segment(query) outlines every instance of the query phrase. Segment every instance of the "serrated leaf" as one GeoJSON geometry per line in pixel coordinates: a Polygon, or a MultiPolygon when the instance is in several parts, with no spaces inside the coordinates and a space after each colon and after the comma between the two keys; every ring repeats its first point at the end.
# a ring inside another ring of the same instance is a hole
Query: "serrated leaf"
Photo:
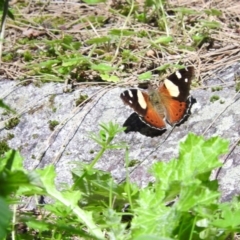
{"type": "Polygon", "coordinates": [[[218,192],[209,190],[208,188],[201,185],[201,182],[196,180],[197,181],[187,183],[186,185],[182,185],[181,187],[179,199],[177,206],[178,211],[183,211],[187,212],[195,207],[199,205],[209,205],[216,202],[221,194],[218,192]]]}
{"type": "Polygon", "coordinates": [[[210,174],[211,170],[222,165],[218,159],[219,155],[227,152],[228,148],[228,141],[220,139],[219,137],[213,137],[208,140],[204,140],[203,138],[190,133],[184,142],[180,142],[180,153],[178,161],[174,159],[167,163],[159,162],[153,165],[153,172],[157,179],[161,179],[161,186],[163,190],[168,189],[171,182],[178,181],[190,181],[198,176],[202,177],[204,172],[210,174]]]}
{"type": "Polygon", "coordinates": [[[151,71],[146,71],[148,72],[143,73],[139,75],[138,74],[138,79],[142,81],[151,79],[152,75],[151,71]]]}
{"type": "Polygon", "coordinates": [[[222,203],[219,207],[221,210],[221,214],[219,218],[213,221],[213,225],[217,227],[227,229],[233,231],[231,230],[239,231],[240,219],[240,209],[238,205],[238,209],[234,209],[230,204],[226,203],[222,203]]]}
{"type": "Polygon", "coordinates": [[[154,191],[149,191],[149,189],[143,189],[140,194],[139,203],[139,207],[135,208],[134,209],[135,216],[132,221],[131,226],[133,231],[133,235],[134,239],[144,234],[148,234],[154,236],[169,237],[179,221],[179,217],[174,209],[166,207],[162,200],[164,196],[158,198],[159,195],[154,194],[154,191]]]}
{"type": "Polygon", "coordinates": [[[57,200],[68,208],[72,210],[73,214],[75,214],[79,221],[86,225],[86,226],[90,232],[90,233],[99,238],[104,239],[103,234],[100,229],[96,226],[93,220],[91,212],[83,211],[78,205],[78,201],[80,200],[81,194],[79,191],[72,191],[65,193],[59,192],[56,188],[54,182],[56,175],[53,165],[49,165],[51,166],[48,166],[42,170],[38,170],[36,171],[40,174],[41,180],[45,189],[49,196],[50,196],[57,200]]]}

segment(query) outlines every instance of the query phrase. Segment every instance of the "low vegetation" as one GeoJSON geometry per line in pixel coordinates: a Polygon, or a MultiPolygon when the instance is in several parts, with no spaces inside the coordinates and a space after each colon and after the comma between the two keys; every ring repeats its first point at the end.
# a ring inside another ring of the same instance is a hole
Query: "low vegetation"
{"type": "MultiPolygon", "coordinates": [[[[3,78],[21,80],[23,84],[49,82],[49,81],[71,83],[73,87],[80,84],[90,85],[99,84],[127,85],[134,82],[152,79],[154,75],[171,71],[180,65],[194,64],[198,74],[201,70],[201,78],[193,83],[194,87],[201,86],[207,73],[234,63],[240,58],[239,16],[237,7],[238,1],[190,1],[147,0],[143,1],[115,1],[109,2],[93,0],[77,1],[20,1],[8,5],[9,1],[5,0],[0,3],[2,15],[0,54],[1,58],[1,74],[3,78]]],[[[149,170],[155,181],[142,189],[130,182],[128,168],[125,181],[117,183],[108,172],[97,170],[94,166],[107,150],[124,149],[126,166],[132,166],[136,163],[129,160],[128,144],[113,142],[114,137],[124,129],[111,122],[107,124],[101,124],[99,132],[90,136],[100,147],[99,153],[95,149],[90,152],[94,159],[89,165],[78,165],[72,172],[73,184],[60,190],[55,185],[56,173],[53,164],[30,172],[23,167],[23,159],[18,151],[11,149],[6,141],[1,141],[0,166],[0,239],[158,239],[171,240],[216,239],[223,240],[239,238],[240,214],[240,203],[238,197],[229,202],[222,203],[217,179],[210,180],[210,175],[213,170],[223,166],[218,159],[223,154],[228,153],[228,141],[216,136],[208,139],[190,133],[184,142],[179,144],[179,157],[168,162],[157,162],[149,170]],[[27,203],[31,199],[36,204],[35,210],[29,210],[27,203]]],[[[4,101],[0,100],[0,107],[6,111],[16,113],[4,101]]],[[[19,124],[19,118],[15,118],[5,127],[9,129],[19,124]]],[[[81,95],[76,101],[76,106],[87,100],[87,95],[81,95]]],[[[50,128],[54,129],[58,123],[54,120],[48,123],[50,128]]],[[[224,82],[211,91],[219,91],[225,86],[224,82]]],[[[49,101],[54,112],[54,97],[49,101]]],[[[215,101],[220,98],[215,94],[210,101],[215,101]]],[[[236,91],[239,91],[239,81],[236,81],[236,91]]]]}

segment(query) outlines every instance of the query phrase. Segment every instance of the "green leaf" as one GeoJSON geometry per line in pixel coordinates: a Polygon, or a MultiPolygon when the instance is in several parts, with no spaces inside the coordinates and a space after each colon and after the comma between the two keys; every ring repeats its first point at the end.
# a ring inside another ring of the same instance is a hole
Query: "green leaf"
{"type": "Polygon", "coordinates": [[[0,107],[7,110],[8,111],[12,112],[13,113],[17,113],[12,109],[8,106],[8,105],[4,103],[2,99],[0,99],[0,107]]]}
{"type": "Polygon", "coordinates": [[[51,68],[52,66],[60,63],[60,60],[51,59],[53,60],[48,60],[44,62],[40,62],[40,63],[36,65],[35,63],[33,66],[38,66],[44,68],[51,68]]]}
{"type": "Polygon", "coordinates": [[[219,22],[213,21],[200,20],[200,22],[204,28],[205,27],[212,29],[216,29],[221,28],[221,24],[219,22]]]}
{"type": "MultiPolygon", "coordinates": [[[[180,182],[189,183],[189,185],[185,187],[190,189],[188,190],[195,191],[189,186],[192,185],[197,189],[197,184],[204,183],[205,185],[200,187],[199,192],[203,191],[203,199],[208,189],[205,189],[206,185],[209,185],[209,190],[213,186],[209,180],[210,172],[215,168],[221,166],[221,164],[218,160],[218,156],[223,153],[227,152],[228,146],[228,142],[217,137],[215,137],[205,141],[202,137],[195,136],[194,134],[190,133],[185,141],[180,143],[180,153],[178,161],[174,159],[167,163],[163,162],[159,162],[153,165],[152,170],[156,178],[159,182],[159,188],[166,192],[166,200],[170,200],[178,194],[180,194],[181,189],[179,186],[178,191],[173,191],[173,186],[181,183],[182,189],[182,194],[192,194],[194,193],[189,193],[184,190],[184,185],[180,182]]],[[[216,198],[218,194],[217,195],[215,191],[211,197],[212,198],[216,198]]]]}
{"type": "Polygon", "coordinates": [[[217,16],[221,16],[222,15],[222,11],[217,9],[205,9],[204,12],[208,15],[217,16]]]}
{"type": "Polygon", "coordinates": [[[133,239],[140,236],[144,234],[149,234],[153,236],[170,237],[171,234],[176,227],[180,217],[174,209],[166,207],[163,201],[164,193],[160,191],[154,192],[156,191],[145,188],[140,193],[140,197],[138,201],[139,207],[134,208],[135,217],[133,219],[131,224],[133,231],[133,239]]]}
{"type": "Polygon", "coordinates": [[[162,36],[152,42],[154,44],[161,44],[166,45],[172,41],[173,41],[173,37],[169,36],[162,36]]]}
{"type": "Polygon", "coordinates": [[[217,219],[213,221],[213,225],[217,227],[227,229],[231,231],[239,231],[240,229],[240,206],[239,201],[237,205],[237,206],[234,207],[230,205],[227,203],[221,203],[223,204],[219,205],[219,209],[221,209],[221,213],[219,219],[217,219]]]}
{"type": "Polygon", "coordinates": [[[170,64],[165,64],[161,66],[156,68],[156,70],[160,71],[164,71],[170,67],[172,65],[170,64]]]}
{"type": "Polygon", "coordinates": [[[32,221],[27,221],[26,223],[28,227],[34,229],[35,231],[37,230],[41,232],[41,231],[45,231],[49,230],[49,226],[48,223],[47,223],[44,221],[30,220],[32,221]]]}
{"type": "Polygon", "coordinates": [[[210,190],[206,187],[202,186],[200,181],[197,181],[193,182],[193,181],[190,183],[185,184],[187,185],[182,185],[181,188],[179,199],[177,206],[178,210],[187,212],[197,206],[202,205],[209,205],[215,202],[219,199],[220,193],[216,191],[212,191],[210,190]]]}
{"type": "Polygon", "coordinates": [[[100,76],[102,79],[103,80],[109,82],[119,82],[120,80],[117,76],[113,75],[104,74],[100,74],[100,76]]]}
{"type": "Polygon", "coordinates": [[[94,4],[106,2],[106,0],[84,0],[82,1],[88,4],[94,4]]]}
{"type": "Polygon", "coordinates": [[[181,13],[183,15],[195,15],[200,13],[194,10],[189,8],[179,7],[180,8],[175,8],[171,10],[181,13]]]}
{"type": "Polygon", "coordinates": [[[83,58],[73,58],[71,59],[63,59],[62,66],[64,67],[68,67],[75,66],[82,60],[87,60],[83,58]]]}
{"type": "Polygon", "coordinates": [[[116,70],[116,67],[113,67],[108,64],[101,63],[99,64],[93,64],[91,65],[91,69],[102,73],[110,72],[116,70]]]}
{"type": "Polygon", "coordinates": [[[221,166],[221,164],[218,160],[219,155],[227,152],[228,148],[228,141],[215,137],[205,141],[203,137],[199,137],[191,133],[190,133],[185,141],[180,143],[180,151],[179,160],[172,160],[168,163],[161,162],[153,165],[154,173],[162,179],[163,177],[165,181],[161,180],[163,186],[168,186],[169,182],[182,180],[186,181],[191,179],[203,173],[208,172],[217,167],[221,166]]]}
{"type": "Polygon", "coordinates": [[[102,236],[104,236],[100,229],[96,226],[93,220],[91,212],[83,211],[78,205],[78,201],[80,200],[81,194],[79,191],[73,191],[62,193],[57,190],[55,186],[54,181],[56,174],[54,170],[54,166],[51,165],[42,170],[37,170],[41,177],[41,180],[45,189],[45,190],[49,196],[53,197],[53,198],[61,203],[67,208],[71,209],[73,214],[77,217],[79,221],[86,225],[86,226],[90,232],[90,233],[99,238],[101,239],[105,238],[102,236]]]}
{"type": "Polygon", "coordinates": [[[136,240],[173,240],[173,238],[164,237],[151,235],[143,234],[142,235],[135,238],[133,239],[136,240]]]}
{"type": "Polygon", "coordinates": [[[85,42],[90,45],[93,44],[100,44],[107,43],[111,40],[110,37],[104,36],[103,37],[99,37],[90,39],[85,42]]]}
{"type": "Polygon", "coordinates": [[[149,71],[144,73],[143,73],[139,75],[138,74],[138,79],[144,81],[142,80],[147,80],[151,79],[152,75],[153,74],[149,71]]]}
{"type": "Polygon", "coordinates": [[[7,169],[11,171],[19,170],[21,171],[25,170],[23,168],[23,160],[19,152],[15,150],[12,150],[8,151],[5,155],[5,156],[2,161],[5,162],[6,162],[5,169],[7,169]]]}
{"type": "Polygon", "coordinates": [[[135,32],[131,30],[121,29],[111,29],[109,32],[109,34],[117,36],[131,36],[135,34],[135,32]]]}
{"type": "Polygon", "coordinates": [[[12,215],[11,210],[10,212],[9,207],[4,198],[0,197],[0,239],[5,239],[8,227],[9,226],[12,215]]]}
{"type": "Polygon", "coordinates": [[[8,14],[7,12],[8,17],[12,19],[13,20],[15,20],[15,18],[12,12],[13,11],[8,10],[8,14]]]}
{"type": "Polygon", "coordinates": [[[196,49],[194,47],[185,45],[178,45],[179,50],[180,49],[183,49],[189,51],[196,51],[196,49]]]}

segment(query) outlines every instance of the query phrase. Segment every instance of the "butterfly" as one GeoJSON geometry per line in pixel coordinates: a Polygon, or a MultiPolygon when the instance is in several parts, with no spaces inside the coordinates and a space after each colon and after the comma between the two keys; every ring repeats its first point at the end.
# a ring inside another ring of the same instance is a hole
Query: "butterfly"
{"type": "Polygon", "coordinates": [[[172,74],[163,81],[157,89],[151,89],[147,92],[137,89],[132,89],[126,90],[121,93],[120,97],[126,105],[130,106],[139,116],[142,121],[149,126],[156,129],[161,130],[166,129],[166,122],[172,126],[177,125],[184,121],[189,114],[192,103],[190,93],[190,87],[192,79],[194,75],[194,68],[190,66],[179,70],[172,74]]]}

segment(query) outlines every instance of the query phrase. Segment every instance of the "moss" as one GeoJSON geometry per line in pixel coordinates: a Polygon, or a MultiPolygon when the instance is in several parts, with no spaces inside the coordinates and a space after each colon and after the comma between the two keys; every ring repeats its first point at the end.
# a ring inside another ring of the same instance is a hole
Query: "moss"
{"type": "Polygon", "coordinates": [[[32,137],[33,139],[37,139],[39,136],[39,134],[33,134],[32,137]]]}
{"type": "Polygon", "coordinates": [[[13,118],[9,120],[9,121],[5,123],[5,127],[7,130],[11,129],[15,127],[19,124],[20,120],[17,116],[16,118],[13,118]]]}
{"type": "Polygon", "coordinates": [[[81,103],[85,101],[88,97],[88,95],[80,95],[78,99],[77,99],[75,103],[76,103],[76,106],[80,105],[81,103]]]}
{"type": "Polygon", "coordinates": [[[55,128],[55,127],[60,123],[56,120],[51,120],[47,123],[49,123],[49,128],[52,132],[55,128]]]}
{"type": "Polygon", "coordinates": [[[57,110],[57,108],[55,107],[52,108],[53,113],[55,113],[57,110]]]}
{"type": "Polygon", "coordinates": [[[210,98],[210,102],[214,102],[220,99],[220,97],[216,95],[214,95],[210,98]]]}
{"type": "Polygon", "coordinates": [[[7,140],[10,140],[14,138],[14,134],[10,133],[8,133],[7,136],[7,140]]]}
{"type": "Polygon", "coordinates": [[[9,150],[10,150],[10,148],[6,140],[2,140],[1,142],[0,140],[0,156],[1,156],[6,152],[9,150]]]}
{"type": "Polygon", "coordinates": [[[23,55],[25,61],[27,61],[27,62],[32,60],[33,58],[33,57],[30,51],[25,51],[23,55]]]}
{"type": "Polygon", "coordinates": [[[130,162],[129,160],[128,167],[132,167],[140,163],[140,161],[138,160],[131,160],[130,162]]]}
{"type": "Polygon", "coordinates": [[[211,88],[212,92],[219,91],[220,91],[224,88],[220,86],[216,86],[218,87],[213,87],[211,88]]]}
{"type": "Polygon", "coordinates": [[[49,99],[49,104],[52,109],[53,112],[56,112],[57,110],[58,109],[54,106],[54,102],[55,100],[56,94],[54,94],[50,96],[49,99]]]}
{"type": "Polygon", "coordinates": [[[4,62],[12,62],[14,58],[14,57],[13,53],[8,53],[5,55],[3,55],[2,60],[4,62]]]}
{"type": "Polygon", "coordinates": [[[9,114],[10,113],[6,111],[1,114],[4,116],[8,116],[9,114]]]}
{"type": "Polygon", "coordinates": [[[237,81],[235,89],[237,93],[238,92],[240,91],[240,82],[238,82],[237,81]]]}
{"type": "Polygon", "coordinates": [[[52,94],[49,98],[49,102],[51,106],[52,105],[54,104],[54,99],[55,101],[56,94],[52,94]]]}

